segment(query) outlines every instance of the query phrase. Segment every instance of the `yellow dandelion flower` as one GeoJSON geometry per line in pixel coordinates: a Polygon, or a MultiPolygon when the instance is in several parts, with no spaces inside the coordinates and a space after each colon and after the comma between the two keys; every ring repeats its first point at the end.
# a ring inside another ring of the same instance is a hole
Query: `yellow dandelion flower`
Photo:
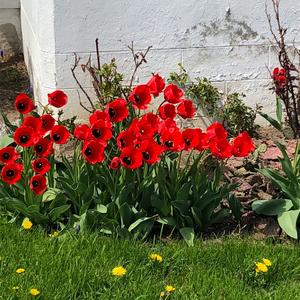
{"type": "Polygon", "coordinates": [[[272,266],[272,262],[268,259],[264,258],[263,261],[263,263],[267,266],[272,266]]]}
{"type": "Polygon", "coordinates": [[[32,225],[33,225],[31,221],[27,218],[25,218],[22,223],[22,227],[26,230],[27,230],[31,229],[32,225]]]}
{"type": "Polygon", "coordinates": [[[165,296],[165,292],[161,291],[163,292],[160,292],[160,298],[163,298],[165,296]]]}
{"type": "Polygon", "coordinates": [[[16,273],[20,274],[25,272],[25,269],[23,268],[18,268],[16,271],[16,273]]]}
{"type": "Polygon", "coordinates": [[[256,270],[255,268],[256,273],[262,272],[264,273],[268,272],[268,267],[263,263],[260,262],[256,263],[256,270]]]}
{"type": "Polygon", "coordinates": [[[158,263],[162,262],[163,259],[161,255],[155,253],[151,253],[149,256],[149,259],[155,262],[160,262],[158,263]]]}
{"type": "Polygon", "coordinates": [[[169,285],[168,284],[165,288],[165,290],[169,293],[171,293],[175,291],[175,288],[173,286],[169,285]]]}
{"type": "Polygon", "coordinates": [[[59,236],[59,232],[58,231],[54,231],[51,235],[50,233],[50,237],[55,238],[59,236]]]}
{"type": "Polygon", "coordinates": [[[35,288],[31,288],[33,289],[30,289],[29,294],[30,292],[30,295],[34,296],[34,297],[39,295],[40,293],[41,292],[37,289],[35,288]]]}
{"type": "Polygon", "coordinates": [[[119,277],[120,277],[124,276],[127,272],[127,271],[124,267],[120,266],[113,268],[112,271],[112,275],[119,277]]]}

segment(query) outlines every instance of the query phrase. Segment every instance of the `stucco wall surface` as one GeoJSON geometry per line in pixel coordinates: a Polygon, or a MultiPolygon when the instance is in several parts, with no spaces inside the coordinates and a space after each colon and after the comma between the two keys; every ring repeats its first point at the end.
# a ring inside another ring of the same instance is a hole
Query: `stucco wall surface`
{"type": "MultiPolygon", "coordinates": [[[[78,111],[78,88],[70,72],[74,59],[73,52],[77,52],[84,62],[91,55],[95,62],[94,39],[100,39],[102,61],[106,62],[115,57],[120,69],[128,78],[133,66],[130,52],[127,47],[133,40],[137,49],[143,49],[150,45],[154,46],[148,57],[148,62],[137,75],[136,82],[145,82],[154,71],[166,76],[171,72],[178,70],[177,64],[182,63],[192,78],[203,75],[213,81],[225,94],[237,91],[246,93],[246,102],[253,107],[257,104],[263,105],[266,112],[275,113],[274,96],[268,88],[270,83],[268,68],[272,68],[278,64],[275,48],[272,44],[265,13],[265,0],[246,1],[234,0],[175,0],[171,1],[163,0],[113,0],[109,1],[89,0],[48,0],[42,4],[37,0],[21,0],[23,22],[23,27],[32,27],[24,34],[24,42],[27,46],[28,55],[32,56],[34,64],[40,65],[35,77],[40,79],[39,95],[45,98],[46,92],[54,88],[64,89],[69,95],[72,103],[69,107],[70,114],[78,111]],[[34,37],[35,43],[27,42],[34,37]]],[[[300,44],[300,0],[281,0],[282,19],[289,29],[287,37],[290,43],[300,44]]],[[[89,79],[83,72],[78,72],[78,77],[86,88],[92,86],[89,79]]],[[[270,7],[272,1],[266,0],[270,7]]]]}

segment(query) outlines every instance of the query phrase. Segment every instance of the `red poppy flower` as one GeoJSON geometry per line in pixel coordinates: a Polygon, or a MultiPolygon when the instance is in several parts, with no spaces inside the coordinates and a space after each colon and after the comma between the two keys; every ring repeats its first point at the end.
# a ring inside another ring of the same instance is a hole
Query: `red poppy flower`
{"type": "Polygon", "coordinates": [[[142,153],[143,160],[147,163],[149,164],[153,164],[159,161],[161,153],[164,151],[163,147],[158,144],[152,139],[150,139],[142,141],[139,149],[142,153]]]}
{"type": "Polygon", "coordinates": [[[206,130],[207,137],[210,139],[214,138],[221,139],[226,139],[228,134],[227,132],[221,124],[217,122],[211,124],[206,130]]]}
{"type": "Polygon", "coordinates": [[[38,158],[33,161],[32,162],[32,168],[34,171],[35,172],[41,175],[43,175],[47,173],[51,168],[51,166],[47,158],[38,158]]]}
{"type": "Polygon", "coordinates": [[[205,150],[209,148],[209,139],[207,135],[207,134],[202,132],[201,129],[197,129],[200,135],[199,144],[194,148],[196,149],[200,151],[201,151],[205,150]]]}
{"type": "Polygon", "coordinates": [[[21,164],[15,163],[11,163],[4,166],[1,171],[1,176],[3,181],[10,185],[17,183],[21,178],[22,173],[23,169],[23,165],[21,164]]]}
{"type": "Polygon", "coordinates": [[[41,157],[45,157],[49,155],[53,152],[53,147],[52,142],[48,139],[44,138],[40,138],[34,145],[34,150],[37,156],[41,157]]]}
{"type": "Polygon", "coordinates": [[[172,104],[167,103],[159,107],[158,112],[161,119],[168,119],[166,118],[174,119],[176,116],[176,109],[174,105],[172,104]]]}
{"type": "Polygon", "coordinates": [[[60,108],[66,105],[68,100],[68,98],[66,94],[62,91],[61,90],[57,90],[52,93],[48,94],[48,103],[53,106],[57,108],[60,108]]]}
{"type": "Polygon", "coordinates": [[[2,148],[0,151],[0,162],[4,163],[5,164],[9,164],[15,162],[19,157],[20,156],[18,152],[16,152],[15,148],[11,146],[9,146],[2,148]]]}
{"type": "Polygon", "coordinates": [[[30,127],[26,126],[22,126],[18,128],[17,128],[14,134],[14,141],[19,145],[23,147],[29,147],[33,145],[39,138],[38,134],[30,127]]]}
{"type": "Polygon", "coordinates": [[[77,126],[74,131],[74,136],[79,140],[86,140],[92,137],[92,135],[91,128],[86,124],[82,124],[77,126]]]}
{"type": "Polygon", "coordinates": [[[148,105],[151,101],[152,99],[149,86],[144,84],[142,85],[140,85],[134,88],[129,97],[129,102],[130,100],[133,104],[135,108],[142,109],[147,109],[148,105]]]}
{"type": "Polygon", "coordinates": [[[158,131],[159,123],[160,125],[160,120],[158,116],[151,112],[145,114],[141,117],[141,121],[146,121],[151,124],[152,127],[155,133],[158,131]]]}
{"type": "Polygon", "coordinates": [[[145,119],[142,120],[134,119],[128,129],[136,138],[149,138],[153,136],[154,134],[155,133],[153,128],[149,122],[145,119]]]}
{"type": "Polygon", "coordinates": [[[62,125],[55,125],[52,129],[50,133],[50,137],[53,142],[57,144],[65,144],[69,138],[70,136],[70,134],[66,127],[62,125]]]}
{"type": "Polygon", "coordinates": [[[45,114],[40,117],[40,118],[42,122],[42,124],[41,133],[44,134],[51,130],[53,129],[51,128],[53,128],[55,124],[55,120],[52,116],[48,114],[45,114]]]}
{"type": "Polygon", "coordinates": [[[117,144],[120,149],[122,149],[133,145],[136,143],[136,139],[137,139],[135,134],[131,131],[127,129],[121,132],[120,133],[117,137],[117,144]]]}
{"type": "Polygon", "coordinates": [[[209,143],[209,147],[213,155],[220,159],[223,159],[231,157],[232,152],[232,148],[228,141],[225,139],[221,139],[213,138],[215,139],[211,139],[209,143]]]}
{"type": "Polygon", "coordinates": [[[117,123],[122,121],[127,117],[129,113],[128,111],[127,104],[126,100],[122,99],[123,98],[118,98],[111,102],[106,106],[106,108],[105,112],[108,114],[111,121],[117,123]]]}
{"type": "Polygon", "coordinates": [[[163,130],[162,131],[160,136],[160,140],[163,145],[165,150],[167,151],[171,151],[175,152],[177,151],[181,151],[184,149],[185,145],[183,138],[181,133],[177,127],[170,127],[163,130]]]}
{"type": "Polygon", "coordinates": [[[176,122],[172,119],[169,118],[163,121],[159,124],[158,132],[160,133],[166,129],[171,128],[177,128],[176,122]]]}
{"type": "Polygon", "coordinates": [[[142,164],[142,158],[143,160],[142,154],[140,150],[135,148],[136,147],[127,147],[122,150],[120,157],[121,164],[126,168],[133,169],[139,168],[142,164]]]}
{"type": "Polygon", "coordinates": [[[121,161],[119,157],[114,157],[111,161],[109,167],[111,168],[109,169],[115,170],[119,168],[121,161]]]}
{"type": "Polygon", "coordinates": [[[46,183],[47,183],[46,179],[43,175],[39,174],[34,176],[30,179],[30,189],[35,193],[33,194],[39,195],[43,194],[46,191],[47,187],[46,183]]]}
{"type": "Polygon", "coordinates": [[[30,113],[31,111],[35,109],[35,106],[33,102],[26,94],[22,93],[20,93],[16,98],[15,102],[15,106],[16,110],[18,110],[19,113],[24,114],[30,113]]]}
{"type": "Polygon", "coordinates": [[[232,142],[232,154],[237,157],[245,157],[249,155],[255,148],[253,142],[251,138],[247,132],[241,132],[232,142]]]}
{"type": "Polygon", "coordinates": [[[165,86],[165,83],[163,79],[160,75],[156,74],[155,73],[149,81],[148,81],[147,85],[149,86],[151,94],[155,97],[158,97],[159,95],[163,90],[165,86]]]}
{"type": "Polygon", "coordinates": [[[183,91],[175,85],[173,84],[171,84],[167,86],[164,91],[164,97],[166,101],[173,104],[180,103],[183,95],[183,91]]]}
{"type": "Polygon", "coordinates": [[[192,118],[194,117],[196,109],[195,109],[194,105],[191,100],[184,100],[178,105],[177,110],[178,115],[182,117],[183,119],[192,118]]]}
{"type": "Polygon", "coordinates": [[[91,129],[92,135],[95,139],[105,142],[111,138],[112,136],[112,132],[111,127],[108,126],[111,124],[106,124],[108,123],[102,120],[98,120],[100,121],[95,122],[92,127],[91,129]]]}
{"type": "Polygon", "coordinates": [[[90,163],[90,164],[94,164],[99,163],[103,161],[105,157],[104,154],[105,147],[104,144],[99,141],[95,140],[91,140],[89,141],[85,141],[83,146],[82,153],[82,154],[86,161],[90,163]]]}
{"type": "Polygon", "coordinates": [[[92,125],[98,121],[100,120],[104,121],[108,124],[110,122],[109,118],[110,120],[108,113],[104,111],[96,110],[91,116],[90,114],[89,120],[91,125],[92,125]]]}
{"type": "Polygon", "coordinates": [[[40,118],[36,118],[36,117],[30,115],[30,116],[25,117],[23,121],[22,126],[27,126],[32,128],[36,134],[39,134],[41,130],[42,126],[42,120],[40,118]]]}
{"type": "Polygon", "coordinates": [[[182,136],[185,144],[185,150],[190,150],[199,146],[200,141],[201,137],[202,134],[201,129],[195,128],[191,128],[193,129],[187,129],[182,132],[182,136]]]}

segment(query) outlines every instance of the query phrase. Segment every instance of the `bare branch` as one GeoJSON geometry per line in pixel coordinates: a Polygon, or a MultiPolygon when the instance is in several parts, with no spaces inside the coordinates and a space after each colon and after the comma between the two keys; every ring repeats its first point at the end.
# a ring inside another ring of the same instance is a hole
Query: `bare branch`
{"type": "MultiPolygon", "coordinates": [[[[75,58],[74,65],[71,69],[72,75],[80,89],[84,94],[88,100],[91,106],[93,111],[95,111],[95,107],[90,97],[81,84],[78,79],[75,73],[75,71],[79,64],[80,60],[80,59],[75,52],[74,54],[75,58]]],[[[91,110],[86,110],[89,111],[91,110]]]]}
{"type": "Polygon", "coordinates": [[[135,52],[133,42],[132,42],[130,46],[128,46],[132,54],[135,66],[130,82],[129,87],[131,89],[133,84],[134,78],[138,70],[143,63],[147,63],[146,58],[146,57],[152,46],[149,46],[146,50],[145,52],[139,51],[140,52],[135,52]]]}

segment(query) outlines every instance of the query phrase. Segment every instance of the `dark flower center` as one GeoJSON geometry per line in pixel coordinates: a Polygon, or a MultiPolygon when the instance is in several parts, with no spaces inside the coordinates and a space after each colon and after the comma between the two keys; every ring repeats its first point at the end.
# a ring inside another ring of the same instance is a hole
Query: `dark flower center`
{"type": "Polygon", "coordinates": [[[139,103],[141,100],[139,96],[135,94],[134,93],[134,98],[136,103],[139,103]]]}
{"type": "Polygon", "coordinates": [[[187,146],[190,146],[191,142],[189,139],[185,138],[184,140],[187,146]]]}
{"type": "Polygon", "coordinates": [[[24,110],[26,107],[25,103],[21,102],[19,104],[18,102],[17,108],[21,110],[24,110]]]}
{"type": "Polygon", "coordinates": [[[112,119],[116,114],[116,113],[114,109],[113,108],[109,108],[109,112],[108,110],[109,114],[109,115],[112,119]]]}
{"type": "Polygon", "coordinates": [[[39,162],[35,164],[35,166],[37,169],[41,169],[43,167],[43,163],[39,162]]]}
{"type": "Polygon", "coordinates": [[[95,136],[93,137],[100,138],[101,136],[101,130],[99,129],[95,129],[91,131],[93,132],[91,133],[95,136]]]}
{"type": "Polygon", "coordinates": [[[150,156],[151,155],[147,152],[143,152],[142,155],[143,153],[143,157],[145,160],[149,160],[150,156]]]}
{"type": "Polygon", "coordinates": [[[5,152],[5,154],[4,152],[2,156],[4,160],[8,160],[10,157],[9,153],[5,152]]]}
{"type": "Polygon", "coordinates": [[[43,118],[42,123],[42,128],[45,128],[47,125],[47,123],[43,118]]]}
{"type": "Polygon", "coordinates": [[[20,137],[20,141],[23,145],[24,144],[27,142],[28,142],[29,138],[27,137],[29,136],[23,135],[20,137]]]}
{"type": "Polygon", "coordinates": [[[53,140],[57,142],[60,141],[61,137],[59,134],[54,134],[53,136],[53,140]]]}
{"type": "Polygon", "coordinates": [[[6,172],[6,176],[9,177],[13,177],[15,174],[14,170],[7,170],[6,172]]]}
{"type": "Polygon", "coordinates": [[[42,145],[36,145],[35,148],[36,152],[39,153],[43,152],[43,148],[42,145]]]}
{"type": "Polygon", "coordinates": [[[125,164],[130,165],[131,163],[131,159],[128,157],[124,157],[122,160],[125,164]]]}
{"type": "Polygon", "coordinates": [[[37,180],[33,180],[32,185],[34,188],[38,187],[39,183],[37,180]]]}
{"type": "Polygon", "coordinates": [[[169,148],[173,147],[174,144],[173,141],[166,141],[165,143],[165,147],[166,146],[169,148]]]}
{"type": "Polygon", "coordinates": [[[85,151],[84,152],[85,155],[87,156],[91,156],[92,154],[92,149],[88,147],[87,147],[85,151]]]}
{"type": "Polygon", "coordinates": [[[121,146],[124,147],[125,147],[126,144],[123,139],[120,139],[121,146]]]}

